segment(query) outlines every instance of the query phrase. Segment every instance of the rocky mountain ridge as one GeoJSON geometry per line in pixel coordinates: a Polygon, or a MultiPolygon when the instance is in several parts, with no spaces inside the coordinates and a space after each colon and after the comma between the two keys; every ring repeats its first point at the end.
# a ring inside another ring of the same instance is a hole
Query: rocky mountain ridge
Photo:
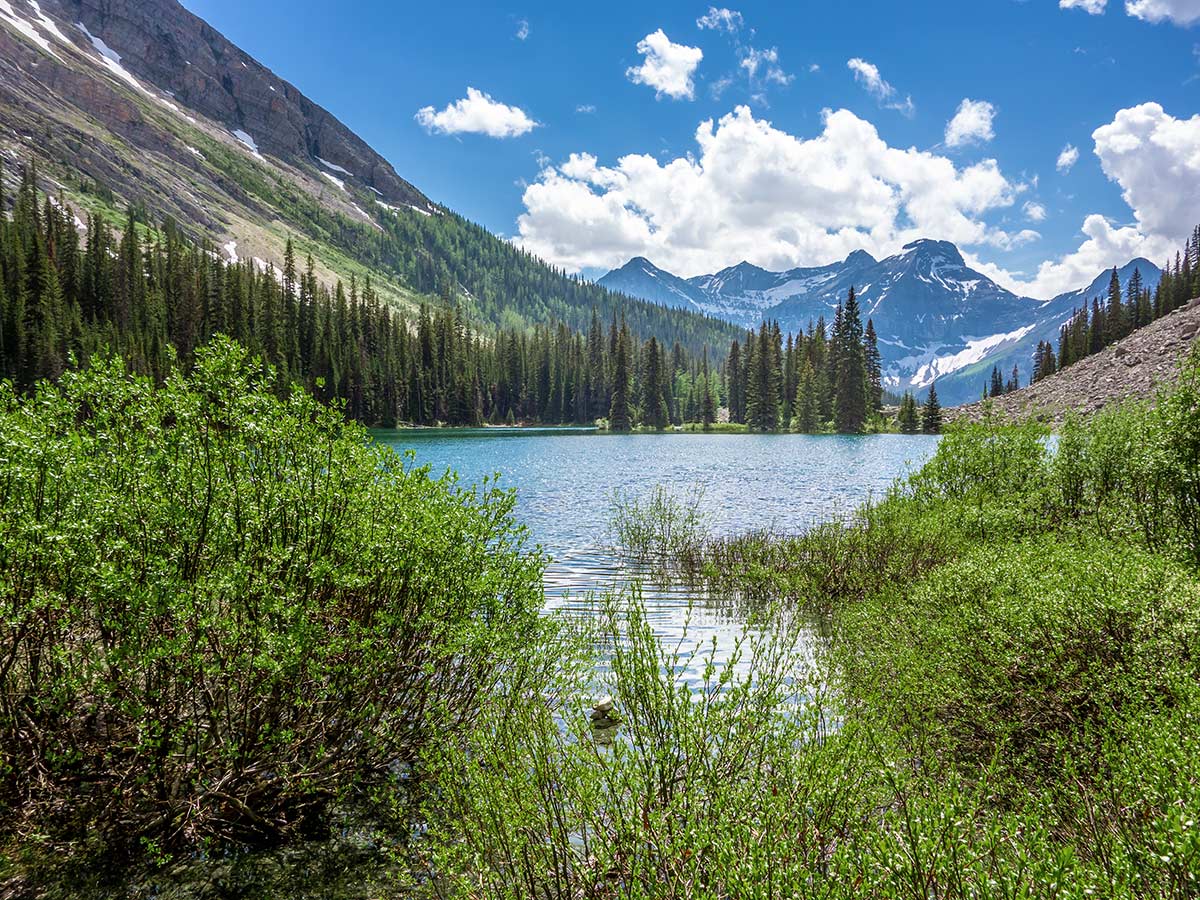
{"type": "MultiPolygon", "coordinates": [[[[842,262],[775,273],[744,262],[711,275],[682,279],[640,258],[604,276],[598,283],[653,302],[695,309],[749,328],[766,319],[778,320],[784,331],[799,332],[823,316],[828,322],[854,286],[865,318],[874,319],[888,388],[923,391],[937,379],[939,393],[951,404],[975,398],[994,364],[1007,374],[1016,363],[1023,380],[1030,378],[1033,352],[1040,340],[1057,341],[1059,328],[1078,307],[1107,294],[1110,271],[1100,273],[1093,285],[1044,302],[1016,295],[967,265],[958,247],[947,241],[919,240],[906,245],[901,252],[878,261],[864,251],[855,251],[842,262]]],[[[1160,275],[1158,268],[1145,259],[1131,261],[1119,272],[1123,290],[1135,268],[1140,271],[1144,285],[1153,289],[1160,275]]]]}
{"type": "Polygon", "coordinates": [[[413,314],[421,303],[456,302],[472,325],[484,328],[563,324],[585,329],[594,310],[607,320],[622,309],[636,335],[698,347],[726,343],[736,331],[729,324],[618,295],[566,275],[425,196],[337,118],[173,0],[0,0],[0,165],[10,190],[0,193],[10,203],[13,172],[32,163],[39,188],[74,211],[81,233],[93,215],[120,232],[132,217],[151,230],[168,220],[220,258],[279,273],[289,240],[302,264],[311,254],[319,282],[370,281],[379,298],[413,314]]]}

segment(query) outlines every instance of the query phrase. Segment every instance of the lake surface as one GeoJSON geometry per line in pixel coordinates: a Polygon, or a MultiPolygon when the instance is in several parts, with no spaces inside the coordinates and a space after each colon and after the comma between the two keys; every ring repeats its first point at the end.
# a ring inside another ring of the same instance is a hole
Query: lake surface
{"type": "MultiPolygon", "coordinates": [[[[700,505],[714,534],[728,535],[763,529],[794,533],[839,516],[848,515],[871,497],[880,497],[894,481],[925,461],[936,450],[937,437],[892,435],[850,436],[661,434],[615,435],[580,429],[427,429],[373,432],[376,439],[402,452],[412,450],[418,464],[429,464],[433,476],[454,469],[468,485],[499,474],[499,485],[517,489],[517,515],[552,558],[545,577],[548,607],[587,613],[586,593],[624,583],[635,576],[613,550],[609,524],[613,493],[643,498],[660,485],[684,497],[697,488],[703,491],[700,505]]],[[[643,600],[657,632],[665,639],[677,640],[692,605],[687,644],[717,638],[720,660],[742,628],[734,605],[687,588],[644,585],[643,600]]]]}

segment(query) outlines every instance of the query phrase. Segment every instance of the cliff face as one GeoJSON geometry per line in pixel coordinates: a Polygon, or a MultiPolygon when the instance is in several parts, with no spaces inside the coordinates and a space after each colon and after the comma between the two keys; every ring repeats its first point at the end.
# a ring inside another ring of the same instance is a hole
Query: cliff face
{"type": "Polygon", "coordinates": [[[90,43],[86,34],[76,27],[78,22],[120,56],[120,64],[140,80],[169,94],[176,104],[226,127],[229,131],[249,134],[261,153],[295,165],[311,165],[322,159],[343,170],[393,204],[421,204],[425,199],[383,159],[335,117],[252,58],[174,0],[42,0],[40,9],[59,23],[64,33],[78,35],[82,44],[90,43]]]}
{"type": "Polygon", "coordinates": [[[1136,398],[1153,399],[1158,387],[1173,380],[1200,332],[1200,297],[1187,305],[1140,329],[1097,354],[1090,356],[1043,380],[1005,396],[948,409],[945,414],[948,421],[981,419],[988,405],[1003,418],[1014,420],[1035,419],[1059,425],[1070,411],[1087,415],[1115,402],[1136,398]]]}
{"type": "MultiPolygon", "coordinates": [[[[128,200],[144,204],[155,217],[170,216],[198,238],[208,238],[230,258],[255,258],[278,265],[287,234],[310,237],[318,249],[328,225],[321,221],[321,209],[374,228],[392,212],[434,214],[441,211],[346,126],[173,0],[3,0],[0,4],[0,159],[8,173],[28,162],[36,163],[43,188],[60,193],[82,214],[107,208],[111,216],[128,200]]],[[[351,274],[346,268],[323,276],[351,274]]]]}

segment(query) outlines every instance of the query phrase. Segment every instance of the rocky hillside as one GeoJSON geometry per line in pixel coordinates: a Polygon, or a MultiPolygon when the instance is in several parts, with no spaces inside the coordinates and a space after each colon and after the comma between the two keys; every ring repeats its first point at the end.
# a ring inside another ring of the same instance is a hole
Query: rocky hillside
{"type": "MultiPolygon", "coordinates": [[[[320,252],[324,237],[311,227],[315,218],[334,215],[373,229],[388,210],[441,211],[330,113],[315,104],[173,0],[14,0],[0,4],[0,153],[9,172],[31,161],[37,164],[44,188],[60,194],[85,219],[88,212],[120,221],[125,203],[141,203],[153,217],[169,216],[198,238],[210,239],[226,258],[278,263],[288,234],[311,235],[326,277],[364,275],[369,269],[342,253],[320,252]]],[[[408,299],[403,286],[392,284],[392,299],[408,299]]]]}
{"type": "Polygon", "coordinates": [[[339,120],[173,0],[0,0],[0,158],[11,188],[14,170],[31,162],[37,166],[39,186],[76,211],[80,231],[94,214],[123,229],[129,205],[141,211],[138,220],[149,225],[169,218],[225,259],[279,268],[288,239],[293,239],[301,260],[311,253],[322,281],[372,278],[377,293],[398,307],[412,309],[422,301],[453,297],[471,320],[486,327],[564,323],[586,329],[594,309],[606,322],[623,310],[634,333],[698,349],[700,345],[727,346],[736,329],[699,315],[633,300],[563,275],[428,198],[339,120]]]}
{"type": "Polygon", "coordinates": [[[1111,403],[1130,398],[1152,398],[1157,387],[1173,378],[1200,331],[1200,297],[1101,351],[1035,384],[999,398],[946,409],[947,421],[980,420],[989,404],[1002,417],[1013,420],[1035,419],[1059,425],[1069,412],[1091,413],[1111,403]]]}

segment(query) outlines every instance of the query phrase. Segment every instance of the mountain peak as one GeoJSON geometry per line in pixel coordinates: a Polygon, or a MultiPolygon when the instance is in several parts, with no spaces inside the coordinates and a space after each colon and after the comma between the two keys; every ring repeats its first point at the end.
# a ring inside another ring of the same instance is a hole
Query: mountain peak
{"type": "Polygon", "coordinates": [[[860,249],[852,252],[845,258],[844,265],[869,265],[878,262],[869,252],[860,249]]]}
{"type": "Polygon", "coordinates": [[[918,256],[927,257],[941,257],[956,265],[965,265],[965,262],[957,246],[951,242],[928,239],[920,239],[904,245],[903,251],[916,251],[918,256]]]}

